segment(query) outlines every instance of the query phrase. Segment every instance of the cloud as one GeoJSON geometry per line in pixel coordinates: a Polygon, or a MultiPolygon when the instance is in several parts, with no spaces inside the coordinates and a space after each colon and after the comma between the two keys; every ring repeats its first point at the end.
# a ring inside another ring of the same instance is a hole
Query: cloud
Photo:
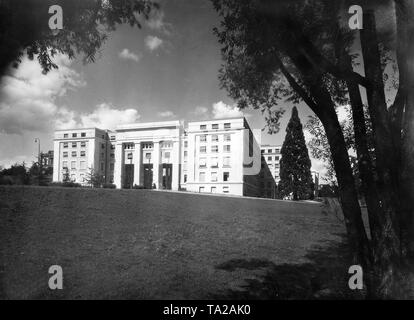
{"type": "Polygon", "coordinates": [[[167,35],[171,34],[172,24],[170,23],[166,23],[164,20],[165,14],[163,10],[153,10],[155,11],[151,11],[149,19],[145,22],[148,27],[153,30],[161,32],[167,35]]]}
{"type": "Polygon", "coordinates": [[[214,119],[224,118],[241,117],[243,116],[243,114],[236,105],[230,106],[232,105],[228,105],[221,101],[218,102],[213,104],[212,108],[213,108],[212,112],[214,119]]]}
{"type": "Polygon", "coordinates": [[[156,50],[162,46],[163,42],[164,41],[156,36],[150,36],[150,35],[146,37],[144,41],[147,48],[151,51],[152,51],[156,50]]]}
{"type": "Polygon", "coordinates": [[[51,119],[64,122],[64,118],[60,117],[65,114],[65,110],[60,108],[56,104],[56,99],[65,95],[68,90],[74,90],[79,87],[87,85],[77,72],[70,68],[71,62],[66,55],[57,55],[54,60],[60,69],[53,69],[48,74],[44,75],[39,64],[35,58],[32,62],[25,56],[17,69],[12,69],[12,73],[3,77],[0,87],[0,132],[7,134],[22,134],[23,131],[33,131],[44,132],[51,128],[51,119]]]}
{"type": "Polygon", "coordinates": [[[141,56],[137,54],[130,51],[129,49],[125,48],[120,52],[119,53],[119,58],[120,58],[124,60],[131,60],[137,62],[140,60],[141,56]]]}
{"type": "Polygon", "coordinates": [[[163,112],[159,112],[156,114],[160,117],[167,118],[175,117],[175,114],[171,111],[161,111],[163,112]]]}
{"type": "Polygon", "coordinates": [[[115,129],[118,125],[138,122],[140,116],[136,108],[120,109],[115,108],[109,104],[103,103],[98,105],[94,111],[90,113],[81,115],[80,118],[79,127],[97,127],[103,129],[115,129]]]}

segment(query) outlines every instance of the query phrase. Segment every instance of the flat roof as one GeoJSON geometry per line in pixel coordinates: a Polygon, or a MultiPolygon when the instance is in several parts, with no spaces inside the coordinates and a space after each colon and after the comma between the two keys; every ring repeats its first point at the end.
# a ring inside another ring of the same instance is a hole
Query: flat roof
{"type": "Polygon", "coordinates": [[[170,127],[177,127],[181,126],[181,124],[179,120],[174,120],[176,121],[166,121],[156,122],[136,123],[120,125],[116,127],[115,131],[122,130],[144,129],[149,128],[170,127]]]}

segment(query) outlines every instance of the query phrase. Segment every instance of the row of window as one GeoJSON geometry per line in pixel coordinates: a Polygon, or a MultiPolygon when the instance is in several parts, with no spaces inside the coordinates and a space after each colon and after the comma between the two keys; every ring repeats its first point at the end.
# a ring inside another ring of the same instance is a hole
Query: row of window
{"type": "Polygon", "coordinates": [[[267,159],[268,161],[272,161],[274,158],[275,161],[279,161],[280,160],[280,156],[273,156],[275,157],[271,156],[268,156],[267,159]]]}
{"type": "MultiPolygon", "coordinates": [[[[218,142],[219,140],[219,135],[215,134],[211,135],[210,134],[211,140],[211,142],[218,142]]],[[[223,141],[231,141],[231,135],[229,134],[224,134],[223,137],[223,141]]],[[[201,135],[200,138],[200,142],[207,142],[207,135],[201,135]]]]}
{"type": "MultiPolygon", "coordinates": [[[[80,161],[79,164],[79,169],[82,170],[87,170],[86,161],[80,161]]],[[[71,161],[70,164],[70,169],[72,170],[76,170],[78,168],[77,165],[77,161],[71,161]]],[[[69,169],[68,164],[70,162],[66,161],[63,161],[62,164],[62,168],[65,169],[69,169]]]]}
{"type": "MultiPolygon", "coordinates": [[[[211,152],[213,153],[217,153],[219,149],[219,147],[218,145],[215,145],[211,146],[211,152]]],[[[223,145],[223,152],[230,152],[231,150],[231,146],[229,145],[223,145]]],[[[206,153],[207,151],[207,147],[205,146],[200,146],[200,153],[206,153]]]]}
{"type": "MultiPolygon", "coordinates": [[[[218,191],[216,186],[211,186],[208,190],[206,187],[202,186],[203,187],[199,187],[199,192],[202,193],[208,192],[213,193],[217,193],[218,191]]],[[[223,186],[222,188],[222,192],[225,193],[229,193],[229,187],[227,186],[223,186]]]]}
{"type": "MultiPolygon", "coordinates": [[[[210,181],[211,182],[218,182],[218,172],[211,172],[210,181]]],[[[206,172],[199,172],[199,182],[206,182],[206,172]]],[[[229,181],[229,172],[223,172],[222,181],[225,182],[229,181]]]]}
{"type": "MultiPolygon", "coordinates": [[[[78,137],[78,133],[72,133],[72,138],[76,138],[78,137]]],[[[81,132],[83,133],[80,133],[80,137],[86,137],[86,133],[85,132],[81,132]]],[[[64,138],[69,138],[69,134],[67,133],[65,133],[64,136],[64,138]]]]}
{"type": "MultiPolygon", "coordinates": [[[[219,129],[219,124],[212,124],[211,127],[211,129],[215,130],[219,129]]],[[[224,129],[230,129],[231,127],[231,123],[224,123],[224,129]]],[[[207,130],[207,126],[206,124],[202,124],[201,126],[200,124],[200,130],[207,130]]]]}
{"type": "Polygon", "coordinates": [[[263,154],[265,153],[280,153],[280,148],[275,148],[277,149],[267,149],[267,152],[266,151],[266,150],[262,149],[261,152],[263,154]]]}
{"type": "MultiPolygon", "coordinates": [[[[200,168],[204,168],[207,167],[207,158],[202,157],[202,158],[199,159],[199,166],[200,168]]],[[[231,158],[229,157],[223,157],[223,167],[230,167],[231,165],[231,158]]],[[[218,167],[218,158],[216,157],[214,157],[210,159],[210,163],[211,167],[218,167]]]]}
{"type": "MultiPolygon", "coordinates": [[[[71,154],[72,157],[77,157],[77,153],[78,155],[77,151],[72,151],[71,154]]],[[[81,157],[85,157],[86,155],[86,151],[80,151],[80,155],[81,157]]],[[[63,152],[63,157],[66,158],[68,157],[69,152],[63,152]]]]}
{"type": "MultiPolygon", "coordinates": [[[[71,147],[73,148],[77,148],[78,144],[77,142],[71,142],[71,147]]],[[[87,142],[84,141],[80,142],[80,147],[86,147],[86,143],[87,142]]],[[[63,148],[68,148],[69,146],[69,142],[64,142],[63,144],[63,148]]]]}

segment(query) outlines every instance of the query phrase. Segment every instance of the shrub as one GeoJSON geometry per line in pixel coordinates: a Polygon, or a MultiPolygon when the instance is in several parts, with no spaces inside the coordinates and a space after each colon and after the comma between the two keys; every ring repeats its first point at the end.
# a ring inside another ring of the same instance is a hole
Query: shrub
{"type": "Polygon", "coordinates": [[[81,187],[81,184],[69,181],[70,182],[53,182],[48,184],[49,186],[66,187],[81,187]]]}
{"type": "Polygon", "coordinates": [[[116,185],[111,183],[105,183],[101,186],[104,188],[115,189],[116,187],[116,185]]]}
{"type": "Polygon", "coordinates": [[[134,184],[133,189],[145,189],[144,186],[140,185],[138,185],[134,184]]]}

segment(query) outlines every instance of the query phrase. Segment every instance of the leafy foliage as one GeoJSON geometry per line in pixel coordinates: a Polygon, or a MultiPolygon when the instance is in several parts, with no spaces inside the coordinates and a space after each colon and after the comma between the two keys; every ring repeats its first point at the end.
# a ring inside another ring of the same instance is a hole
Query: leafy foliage
{"type": "Polygon", "coordinates": [[[133,27],[142,27],[138,17],[148,18],[150,11],[159,7],[157,3],[147,0],[26,0],[22,1],[10,0],[1,0],[0,5],[0,74],[3,74],[11,62],[17,68],[24,53],[31,59],[37,58],[45,73],[58,66],[53,62],[53,56],[59,53],[66,54],[71,59],[77,55],[82,55],[85,63],[95,61],[100,48],[107,38],[109,32],[115,30],[117,25],[126,23],[133,27]],[[48,12],[50,5],[60,5],[63,10],[63,30],[49,30],[48,21],[51,16],[48,12]]]}

